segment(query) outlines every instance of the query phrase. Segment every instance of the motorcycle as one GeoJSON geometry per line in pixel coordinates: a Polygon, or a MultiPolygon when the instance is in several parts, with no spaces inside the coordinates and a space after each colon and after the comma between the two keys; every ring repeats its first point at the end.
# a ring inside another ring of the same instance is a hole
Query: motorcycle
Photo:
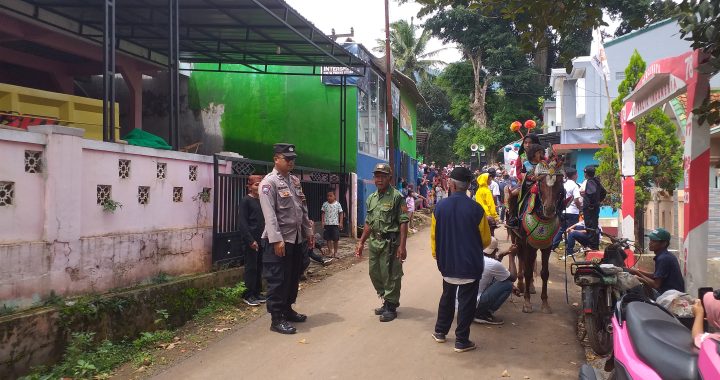
{"type": "MultiPolygon", "coordinates": [[[[612,357],[614,368],[608,378],[612,380],[629,379],[657,380],[666,379],[720,379],[720,346],[716,340],[706,338],[699,351],[694,348],[693,340],[690,330],[668,311],[648,298],[629,293],[618,301],[612,320],[614,332],[614,352],[612,357]]],[[[597,380],[595,371],[586,363],[581,369],[579,379],[597,380]]]]}
{"type": "Polygon", "coordinates": [[[574,278],[575,285],[581,286],[582,310],[586,333],[592,350],[598,355],[603,356],[607,355],[611,352],[613,344],[612,337],[612,326],[611,319],[615,303],[624,293],[616,286],[617,278],[617,273],[629,263],[635,264],[630,240],[617,238],[602,232],[602,235],[610,239],[611,244],[605,248],[601,256],[591,251],[586,257],[585,261],[576,261],[571,264],[571,274],[574,278]],[[587,260],[592,257],[600,260],[587,260]]]}

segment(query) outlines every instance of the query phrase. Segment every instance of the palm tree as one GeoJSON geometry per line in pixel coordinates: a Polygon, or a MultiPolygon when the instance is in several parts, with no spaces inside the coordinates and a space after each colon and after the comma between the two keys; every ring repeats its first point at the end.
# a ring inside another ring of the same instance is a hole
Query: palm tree
{"type": "MultiPolygon", "coordinates": [[[[439,64],[445,64],[445,62],[439,60],[429,59],[446,48],[444,48],[429,52],[424,51],[431,36],[430,31],[415,25],[412,17],[409,23],[405,20],[400,20],[392,23],[390,27],[390,39],[392,55],[396,69],[413,79],[418,80],[425,80],[432,76],[429,70],[431,66],[439,64]],[[416,37],[415,30],[422,29],[420,36],[416,37]]],[[[381,39],[377,39],[377,46],[373,50],[381,53],[385,53],[385,41],[381,39]]]]}

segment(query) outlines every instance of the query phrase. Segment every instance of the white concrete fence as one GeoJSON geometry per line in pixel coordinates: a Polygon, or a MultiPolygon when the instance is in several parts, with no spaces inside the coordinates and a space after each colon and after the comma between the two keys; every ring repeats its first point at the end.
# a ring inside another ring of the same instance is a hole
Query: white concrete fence
{"type": "Polygon", "coordinates": [[[211,267],[212,184],[213,180],[212,157],[186,153],[95,141],[82,138],[82,129],[55,126],[30,127],[29,132],[0,129],[0,305],[25,307],[41,301],[53,291],[59,295],[74,295],[135,285],[162,273],[176,275],[206,271],[211,267]],[[109,210],[114,203],[118,207],[113,211],[109,210]]]}

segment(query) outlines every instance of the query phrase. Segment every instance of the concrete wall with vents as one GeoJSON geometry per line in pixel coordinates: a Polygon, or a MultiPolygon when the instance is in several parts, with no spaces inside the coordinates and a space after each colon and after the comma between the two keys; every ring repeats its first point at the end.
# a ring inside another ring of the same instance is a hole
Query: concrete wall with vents
{"type": "Polygon", "coordinates": [[[82,139],[82,130],[55,126],[32,127],[30,132],[0,129],[0,278],[0,305],[24,307],[40,302],[53,291],[59,295],[74,295],[136,285],[160,273],[177,275],[207,271],[211,265],[212,185],[213,181],[212,158],[207,156],[82,139]],[[102,207],[108,199],[121,203],[113,212],[102,207]]]}

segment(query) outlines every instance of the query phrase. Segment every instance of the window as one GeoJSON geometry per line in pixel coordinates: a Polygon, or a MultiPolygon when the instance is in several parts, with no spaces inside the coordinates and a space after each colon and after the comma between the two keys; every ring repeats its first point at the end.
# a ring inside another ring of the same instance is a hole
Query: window
{"type": "Polygon", "coordinates": [[[615,75],[615,79],[618,80],[624,80],[626,76],[624,72],[616,72],[615,75]]]}
{"type": "Polygon", "coordinates": [[[383,78],[370,71],[368,81],[368,93],[358,89],[358,148],[360,152],[382,159],[387,159],[387,154],[386,150],[387,130],[385,115],[386,107],[385,83],[383,78]]]}

